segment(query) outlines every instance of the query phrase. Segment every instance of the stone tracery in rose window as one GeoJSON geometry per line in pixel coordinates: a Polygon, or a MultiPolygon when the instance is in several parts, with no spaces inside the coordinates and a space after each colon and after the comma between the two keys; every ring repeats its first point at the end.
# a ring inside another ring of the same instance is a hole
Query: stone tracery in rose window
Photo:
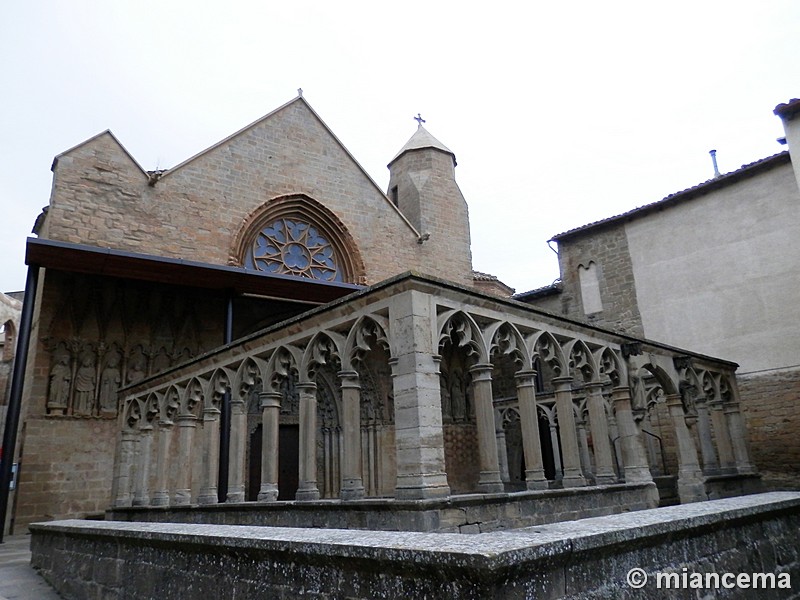
{"type": "Polygon", "coordinates": [[[342,271],[339,267],[331,242],[312,225],[299,219],[279,218],[262,229],[256,236],[246,254],[245,267],[271,273],[291,275],[326,281],[343,281],[342,271]]]}

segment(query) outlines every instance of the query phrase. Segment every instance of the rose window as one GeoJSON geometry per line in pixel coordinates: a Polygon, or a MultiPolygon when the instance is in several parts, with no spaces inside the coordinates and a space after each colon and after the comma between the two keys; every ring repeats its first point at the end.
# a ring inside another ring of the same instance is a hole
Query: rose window
{"type": "Polygon", "coordinates": [[[271,273],[292,275],[326,281],[342,281],[342,273],[338,266],[334,251],[329,240],[322,236],[316,228],[308,223],[293,219],[280,218],[263,228],[256,236],[246,255],[245,267],[271,273]]]}

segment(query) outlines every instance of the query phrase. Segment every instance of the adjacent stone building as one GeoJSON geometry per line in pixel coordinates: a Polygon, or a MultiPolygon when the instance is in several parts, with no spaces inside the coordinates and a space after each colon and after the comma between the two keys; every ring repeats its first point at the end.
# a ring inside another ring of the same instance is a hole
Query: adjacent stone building
{"type": "MultiPolygon", "coordinates": [[[[762,474],[777,487],[800,486],[800,415],[800,214],[800,156],[800,119],[795,118],[800,102],[795,100],[777,107],[775,111],[784,121],[789,150],[753,163],[643,207],[553,236],[558,245],[560,281],[553,286],[520,294],[516,298],[561,314],[634,335],[692,349],[739,363],[738,377],[744,412],[751,435],[754,459],[762,474]]],[[[643,428],[650,427],[643,413],[643,428]]]]}

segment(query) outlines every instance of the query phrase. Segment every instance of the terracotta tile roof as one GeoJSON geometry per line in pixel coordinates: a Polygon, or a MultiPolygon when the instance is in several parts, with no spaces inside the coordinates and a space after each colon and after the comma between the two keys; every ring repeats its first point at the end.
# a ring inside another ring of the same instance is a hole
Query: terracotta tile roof
{"type": "MultiPolygon", "coordinates": [[[[784,151],[769,157],[744,165],[738,169],[684,190],[671,194],[659,201],[636,208],[621,214],[584,225],[553,236],[550,241],[557,241],[574,236],[593,229],[624,221],[629,221],[633,219],[701,196],[707,193],[791,161],[789,151],[784,151]]],[[[800,111],[800,100],[796,109],[800,111]]]]}
{"type": "Polygon", "coordinates": [[[560,279],[553,282],[552,284],[524,292],[517,293],[512,296],[513,299],[525,302],[532,299],[546,296],[562,292],[563,285],[560,279]]]}
{"type": "Polygon", "coordinates": [[[783,103],[776,106],[774,110],[774,114],[786,120],[791,120],[800,110],[800,99],[795,98],[786,103],[783,103]]]}

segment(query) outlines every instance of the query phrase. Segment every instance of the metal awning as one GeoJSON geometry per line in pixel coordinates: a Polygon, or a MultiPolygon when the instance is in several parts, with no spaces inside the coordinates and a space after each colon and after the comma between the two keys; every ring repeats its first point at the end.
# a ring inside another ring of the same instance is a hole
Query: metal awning
{"type": "Polygon", "coordinates": [[[36,238],[27,238],[25,264],[56,270],[89,274],[232,292],[238,294],[248,294],[291,301],[322,304],[335,300],[363,288],[354,284],[326,282],[285,275],[249,271],[239,267],[216,265],[188,260],[136,253],[114,249],[36,238]]]}

